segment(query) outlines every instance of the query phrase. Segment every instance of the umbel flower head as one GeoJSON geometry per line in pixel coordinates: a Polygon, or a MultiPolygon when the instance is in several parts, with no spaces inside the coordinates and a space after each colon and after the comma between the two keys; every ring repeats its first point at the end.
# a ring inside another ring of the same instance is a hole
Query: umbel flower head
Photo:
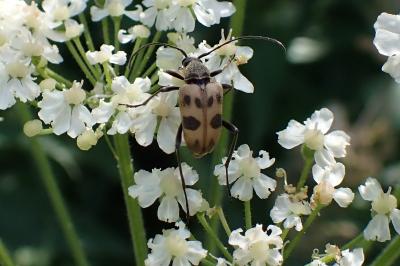
{"type": "Polygon", "coordinates": [[[262,228],[262,225],[258,224],[253,228],[247,230],[244,235],[240,234],[244,231],[241,229],[237,229],[232,232],[229,238],[229,244],[234,246],[235,250],[233,254],[235,264],[242,266],[250,264],[252,265],[263,265],[276,266],[281,265],[283,258],[280,251],[283,246],[283,242],[281,238],[282,230],[278,227],[270,224],[265,232],[262,228]]]}
{"type": "Polygon", "coordinates": [[[375,178],[369,177],[364,185],[359,186],[359,191],[363,199],[372,202],[371,209],[372,215],[372,219],[367,226],[364,231],[364,239],[382,242],[392,239],[391,238],[389,226],[389,220],[391,220],[393,224],[395,231],[400,235],[400,211],[397,207],[397,201],[396,197],[390,194],[390,187],[386,193],[384,193],[380,184],[375,178]]]}
{"type": "Polygon", "coordinates": [[[300,216],[303,215],[308,215],[311,213],[311,209],[310,205],[307,201],[299,200],[294,197],[292,197],[288,194],[284,193],[284,194],[278,196],[275,202],[274,206],[271,210],[270,215],[274,223],[280,223],[284,221],[284,228],[291,228],[295,227],[296,231],[301,231],[303,227],[300,216]]]}
{"type": "MultiPolygon", "coordinates": [[[[179,170],[178,168],[168,168],[164,170],[154,169],[151,173],[144,170],[137,171],[134,176],[135,184],[129,188],[129,195],[134,198],[137,198],[141,207],[145,208],[150,206],[159,198],[161,202],[157,214],[159,219],[168,222],[176,222],[179,218],[179,204],[186,213],[186,204],[181,182],[179,170]]],[[[199,191],[189,188],[185,188],[188,199],[189,213],[191,216],[198,212],[207,204],[199,191]]],[[[184,162],[182,166],[183,175],[187,186],[194,185],[198,180],[198,173],[195,171],[184,162]]]]}
{"type": "Polygon", "coordinates": [[[310,149],[315,151],[314,157],[317,163],[324,166],[328,160],[326,157],[330,157],[341,158],[346,156],[346,148],[349,144],[350,138],[344,131],[338,130],[328,133],[334,118],[333,114],[328,108],[323,108],[314,112],[310,118],[309,118],[302,124],[292,119],[288,124],[287,128],[277,133],[278,135],[278,141],[280,145],[287,149],[291,149],[299,145],[304,144],[310,149]]]}
{"type": "MultiPolygon", "coordinates": [[[[261,173],[261,170],[272,166],[275,161],[275,158],[270,158],[268,152],[261,150],[259,153],[259,157],[253,158],[253,153],[247,144],[242,144],[234,153],[228,169],[228,182],[233,185],[231,189],[232,196],[244,201],[250,200],[253,196],[253,189],[259,197],[263,199],[267,198],[276,187],[276,181],[270,177],[261,173]]],[[[222,159],[222,164],[215,166],[214,175],[218,176],[219,185],[226,185],[226,173],[224,164],[227,158],[226,157],[222,159]]]]}
{"type": "Polygon", "coordinates": [[[172,265],[177,266],[181,266],[198,265],[202,259],[206,257],[207,251],[202,246],[201,242],[197,241],[187,241],[191,234],[185,227],[185,225],[182,221],[176,224],[179,229],[173,229],[163,230],[163,235],[157,234],[154,239],[150,239],[147,246],[152,250],[145,261],[145,266],[169,266],[172,260],[172,265]]]}
{"type": "MultiPolygon", "coordinates": [[[[358,248],[351,251],[348,249],[341,251],[339,250],[337,246],[330,245],[328,244],[326,249],[327,255],[331,255],[334,256],[336,261],[332,266],[360,266],[363,264],[364,260],[364,255],[363,250],[362,248],[358,248]],[[330,250],[334,250],[334,253],[331,253],[330,250]]],[[[328,266],[327,264],[323,262],[319,259],[315,259],[308,265],[313,266],[328,266]]]]}

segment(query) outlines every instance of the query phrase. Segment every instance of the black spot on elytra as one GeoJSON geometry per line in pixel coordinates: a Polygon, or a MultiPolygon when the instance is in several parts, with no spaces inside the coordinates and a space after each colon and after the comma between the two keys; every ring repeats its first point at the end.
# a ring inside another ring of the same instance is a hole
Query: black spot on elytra
{"type": "Polygon", "coordinates": [[[220,127],[221,127],[222,123],[222,119],[221,114],[217,114],[211,119],[210,124],[212,128],[216,129],[220,127]]]}
{"type": "Polygon", "coordinates": [[[221,104],[222,100],[221,94],[218,93],[216,96],[216,99],[219,104],[221,104]]]}
{"type": "Polygon", "coordinates": [[[211,107],[213,104],[214,99],[213,96],[210,96],[208,99],[208,104],[207,102],[208,107],[211,107]]]}
{"type": "Polygon", "coordinates": [[[184,95],[183,101],[185,106],[189,106],[191,102],[191,97],[188,95],[184,95]]]}
{"type": "Polygon", "coordinates": [[[192,116],[187,116],[189,117],[184,116],[182,120],[183,127],[186,129],[191,130],[195,130],[199,128],[201,123],[196,118],[192,116]]]}
{"type": "Polygon", "coordinates": [[[196,98],[195,101],[195,103],[198,108],[202,108],[202,104],[200,99],[198,98],[196,98]]]}

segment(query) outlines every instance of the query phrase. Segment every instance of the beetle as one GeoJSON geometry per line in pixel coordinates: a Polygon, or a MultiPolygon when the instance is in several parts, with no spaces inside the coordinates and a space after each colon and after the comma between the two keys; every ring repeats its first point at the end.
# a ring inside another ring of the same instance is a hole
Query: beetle
{"type": "Polygon", "coordinates": [[[167,86],[161,87],[142,103],[137,105],[125,105],[129,107],[137,107],[145,105],[154,97],[160,93],[164,92],[179,91],[179,105],[182,121],[178,128],[175,143],[175,149],[182,186],[184,192],[187,218],[189,217],[189,206],[185,188],[186,187],[182,171],[180,153],[179,151],[183,135],[188,148],[192,152],[195,157],[200,158],[213,151],[215,146],[218,141],[223,127],[233,134],[233,138],[231,142],[226,160],[224,164],[226,176],[226,182],[229,194],[231,197],[230,186],[228,179],[228,170],[238,138],[239,130],[236,126],[229,122],[222,119],[222,111],[223,95],[230,91],[233,87],[229,84],[219,84],[214,77],[223,72],[224,68],[210,72],[201,60],[213,52],[230,43],[243,39],[256,39],[270,41],[279,45],[284,49],[284,45],[277,40],[268,37],[260,36],[242,36],[225,42],[202,54],[197,57],[190,57],[183,49],[166,43],[155,42],[144,45],[137,50],[131,57],[132,59],[141,50],[152,45],[170,47],[179,51],[183,54],[182,67],[180,72],[169,70],[163,71],[166,73],[185,82],[183,86],[179,87],[175,86],[167,86]]]}

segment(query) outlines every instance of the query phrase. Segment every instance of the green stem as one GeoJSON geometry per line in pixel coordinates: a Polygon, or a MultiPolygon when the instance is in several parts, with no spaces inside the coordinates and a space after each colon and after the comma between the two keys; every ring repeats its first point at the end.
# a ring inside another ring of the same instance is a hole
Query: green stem
{"type": "Polygon", "coordinates": [[[205,258],[201,260],[201,263],[206,266],[215,266],[216,264],[209,260],[205,258]]]}
{"type": "Polygon", "coordinates": [[[105,44],[110,44],[109,27],[108,17],[106,17],[101,21],[102,25],[103,39],[105,44]]]}
{"type": "Polygon", "coordinates": [[[309,149],[304,145],[302,147],[302,153],[304,161],[304,166],[302,170],[301,175],[298,181],[296,188],[298,191],[304,186],[306,182],[312,166],[314,161],[314,156],[313,158],[314,151],[313,151],[309,149]]]}
{"type": "Polygon", "coordinates": [[[144,73],[142,76],[142,77],[146,77],[153,73],[153,72],[157,67],[156,62],[154,62],[144,73]]]}
{"type": "Polygon", "coordinates": [[[2,240],[0,240],[0,265],[5,266],[15,266],[15,264],[12,259],[7,248],[4,244],[2,240]]]}
{"type": "Polygon", "coordinates": [[[141,209],[136,199],[131,198],[128,194],[128,187],[134,184],[133,177],[134,172],[130,150],[128,134],[120,135],[119,134],[114,136],[115,150],[118,157],[118,166],[124,198],[126,206],[130,231],[136,263],[137,266],[144,266],[144,262],[147,256],[147,243],[141,209]]]}
{"type": "Polygon", "coordinates": [[[86,77],[92,84],[94,86],[96,82],[96,80],[92,75],[88,68],[85,64],[81,57],[79,55],[71,41],[67,41],[66,43],[67,47],[77,63],[78,63],[79,66],[84,73],[86,77]]]}
{"type": "MultiPolygon", "coordinates": [[[[146,52],[142,60],[140,60],[140,64],[139,65],[136,69],[134,67],[133,77],[136,77],[140,75],[145,67],[150,58],[153,54],[154,51],[156,47],[155,45],[148,47],[146,52]]],[[[162,34],[161,32],[157,31],[153,38],[152,42],[156,42],[160,39],[162,34]]]]}
{"type": "MultiPolygon", "coordinates": [[[[121,22],[121,17],[112,17],[113,24],[114,28],[113,27],[114,35],[114,42],[115,52],[119,51],[120,49],[120,44],[118,38],[118,32],[120,28],[121,22]]],[[[115,65],[114,67],[114,71],[115,71],[117,77],[119,74],[119,65],[115,65]]]]}
{"type": "Polygon", "coordinates": [[[231,230],[225,216],[222,208],[220,207],[217,208],[217,213],[220,221],[228,237],[230,236],[232,231],[231,230]]]}
{"type": "Polygon", "coordinates": [[[79,19],[80,21],[84,26],[84,31],[83,31],[86,42],[86,44],[90,51],[94,51],[95,50],[92,38],[90,32],[88,24],[85,16],[84,13],[80,13],[79,15],[79,19]]]}
{"type": "Polygon", "coordinates": [[[135,40],[135,44],[130,57],[126,68],[125,69],[124,75],[128,78],[133,71],[134,63],[136,64],[137,62],[138,56],[137,54],[135,58],[132,57],[140,47],[141,44],[143,39],[139,38],[135,40]]]}
{"type": "MultiPolygon", "coordinates": [[[[243,28],[245,16],[246,6],[246,0],[234,0],[233,4],[236,8],[235,14],[231,17],[230,24],[230,28],[232,28],[234,36],[241,36],[243,32],[243,28]]],[[[220,163],[222,157],[225,156],[226,147],[227,147],[229,139],[227,132],[223,131],[219,141],[215,148],[212,158],[212,166],[220,163]]],[[[222,206],[223,202],[222,197],[223,193],[219,184],[217,178],[211,179],[211,184],[209,184],[210,190],[210,203],[214,206],[222,206]]],[[[224,103],[223,108],[224,120],[228,121],[232,121],[232,114],[234,98],[233,92],[224,95],[224,103]]],[[[215,220],[211,225],[214,231],[218,234],[219,230],[219,223],[215,220]]],[[[214,252],[216,248],[212,241],[208,241],[207,244],[210,252],[214,252]]]]}
{"type": "Polygon", "coordinates": [[[96,80],[100,80],[100,72],[97,72],[97,71],[94,66],[90,64],[88,60],[86,55],[85,50],[79,38],[79,37],[75,38],[74,37],[73,41],[77,48],[79,53],[83,59],[85,63],[88,67],[91,73],[95,78],[96,80]]]}
{"type": "Polygon", "coordinates": [[[72,86],[72,82],[65,78],[61,75],[48,68],[45,68],[45,72],[47,75],[60,83],[66,84],[65,85],[66,87],[70,87],[72,86]]]}
{"type": "MultiPolygon", "coordinates": [[[[45,187],[52,205],[62,229],[64,236],[66,239],[76,265],[83,266],[88,266],[89,264],[85,254],[73,223],[57,183],[49,161],[37,138],[29,138],[29,145],[32,157],[38,169],[40,176],[45,187]]],[[[24,123],[32,119],[32,117],[27,106],[23,104],[18,104],[18,110],[21,121],[24,123]]]]}
{"type": "Polygon", "coordinates": [[[252,228],[252,224],[251,207],[251,201],[249,200],[250,201],[245,201],[244,204],[245,220],[245,225],[247,230],[251,228],[252,228]]]}
{"type": "Polygon", "coordinates": [[[108,86],[111,88],[112,80],[108,66],[108,63],[106,62],[102,64],[106,80],[108,86]]]}
{"type": "Polygon", "coordinates": [[[206,232],[209,236],[215,243],[218,248],[224,256],[224,257],[230,261],[234,260],[233,259],[232,255],[231,255],[223,244],[219,239],[217,235],[212,229],[206,220],[204,214],[198,214],[197,216],[198,220],[203,227],[206,232]]]}
{"type": "Polygon", "coordinates": [[[400,245],[400,236],[396,235],[390,243],[385,248],[380,254],[370,265],[371,266],[386,266],[398,264],[396,261],[400,256],[400,251],[399,253],[400,245]]]}
{"type": "Polygon", "coordinates": [[[320,210],[322,209],[323,205],[318,205],[313,211],[310,215],[305,222],[305,223],[302,230],[296,234],[296,235],[293,240],[291,240],[289,244],[285,250],[284,251],[284,260],[286,260],[290,255],[307,230],[313,222],[318,215],[320,210]]]}
{"type": "Polygon", "coordinates": [[[281,237],[283,241],[284,240],[285,240],[290,230],[289,228],[284,228],[282,231],[281,237]]]}

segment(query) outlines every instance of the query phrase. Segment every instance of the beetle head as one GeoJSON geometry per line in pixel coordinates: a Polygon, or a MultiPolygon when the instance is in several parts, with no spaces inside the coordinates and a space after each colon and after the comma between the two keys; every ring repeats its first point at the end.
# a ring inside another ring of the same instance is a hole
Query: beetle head
{"type": "Polygon", "coordinates": [[[198,61],[202,62],[197,58],[193,57],[185,57],[182,61],[182,63],[183,67],[187,67],[189,64],[190,63],[193,61],[198,61]]]}

